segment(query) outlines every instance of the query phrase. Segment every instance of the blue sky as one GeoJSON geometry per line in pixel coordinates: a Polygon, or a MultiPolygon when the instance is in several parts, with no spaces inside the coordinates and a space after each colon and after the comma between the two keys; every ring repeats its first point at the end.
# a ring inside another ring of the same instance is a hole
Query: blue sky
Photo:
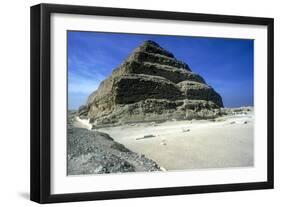
{"type": "Polygon", "coordinates": [[[196,37],[150,35],[122,34],[91,32],[68,31],[68,101],[69,109],[76,109],[85,103],[89,94],[98,88],[100,82],[110,75],[113,69],[119,66],[128,56],[132,51],[146,40],[152,40],[156,42],[166,49],[174,54],[176,58],[187,63],[193,71],[201,75],[206,81],[210,85],[219,93],[221,94],[225,107],[253,106],[253,58],[254,40],[196,37]]]}

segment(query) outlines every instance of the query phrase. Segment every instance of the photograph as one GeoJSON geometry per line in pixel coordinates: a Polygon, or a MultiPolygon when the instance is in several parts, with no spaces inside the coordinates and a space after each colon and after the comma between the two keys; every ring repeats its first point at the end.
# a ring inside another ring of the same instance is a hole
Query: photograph
{"type": "Polygon", "coordinates": [[[252,168],[254,164],[254,39],[223,38],[148,34],[111,33],[107,32],[83,31],[77,31],[67,30],[67,37],[67,127],[67,175],[77,175],[98,174],[165,171],[204,170],[236,168],[252,168]]]}
{"type": "Polygon", "coordinates": [[[30,7],[30,185],[30,200],[40,203],[50,203],[164,196],[273,189],[274,183],[274,18],[268,17],[246,15],[233,15],[227,11],[216,13],[193,13],[186,10],[181,12],[165,10],[117,7],[56,4],[38,4],[30,7]]]}

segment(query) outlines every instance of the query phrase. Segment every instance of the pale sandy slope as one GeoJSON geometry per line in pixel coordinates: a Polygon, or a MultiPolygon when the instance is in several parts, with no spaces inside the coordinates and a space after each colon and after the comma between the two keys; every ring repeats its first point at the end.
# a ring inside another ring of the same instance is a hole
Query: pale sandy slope
{"type": "Polygon", "coordinates": [[[168,170],[198,169],[207,168],[243,167],[248,167],[253,166],[253,151],[254,147],[253,120],[253,116],[235,116],[237,117],[219,118],[223,120],[214,122],[208,121],[171,121],[160,124],[148,123],[138,124],[133,126],[131,125],[98,129],[98,131],[108,133],[116,141],[123,144],[129,149],[135,152],[142,154],[155,161],[161,166],[168,170]],[[155,137],[140,139],[147,135],[154,135],[155,137]]]}

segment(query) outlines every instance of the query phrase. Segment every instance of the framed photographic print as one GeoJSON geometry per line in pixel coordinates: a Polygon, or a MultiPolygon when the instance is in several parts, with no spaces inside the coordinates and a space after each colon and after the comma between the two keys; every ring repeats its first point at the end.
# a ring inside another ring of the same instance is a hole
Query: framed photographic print
{"type": "Polygon", "coordinates": [[[273,188],[273,19],[269,18],[234,16],[111,8],[45,4],[31,6],[31,200],[42,203],[94,200],[231,191],[273,188]]]}

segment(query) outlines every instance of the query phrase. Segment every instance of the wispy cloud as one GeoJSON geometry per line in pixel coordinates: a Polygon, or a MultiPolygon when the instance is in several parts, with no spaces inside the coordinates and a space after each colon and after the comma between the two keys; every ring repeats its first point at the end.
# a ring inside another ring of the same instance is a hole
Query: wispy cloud
{"type": "Polygon", "coordinates": [[[75,74],[74,74],[70,72],[68,78],[68,91],[71,93],[78,93],[88,95],[92,92],[97,89],[100,83],[105,77],[104,78],[100,77],[99,79],[91,78],[89,78],[75,74]]]}

